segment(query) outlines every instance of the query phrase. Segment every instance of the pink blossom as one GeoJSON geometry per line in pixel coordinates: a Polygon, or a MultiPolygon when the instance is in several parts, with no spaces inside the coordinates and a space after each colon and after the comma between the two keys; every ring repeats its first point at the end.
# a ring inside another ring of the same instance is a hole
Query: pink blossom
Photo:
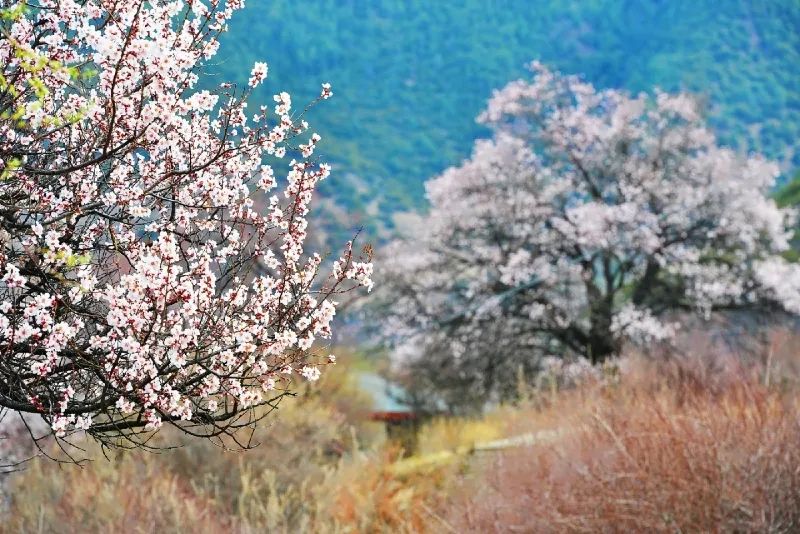
{"type": "MultiPolygon", "coordinates": [[[[218,35],[244,2],[158,2],[109,4],[96,0],[83,2],[44,0],[32,11],[4,22],[0,56],[9,109],[20,110],[21,117],[0,119],[0,153],[30,155],[1,170],[0,198],[15,200],[0,234],[0,355],[20,391],[7,392],[8,398],[31,398],[21,409],[48,417],[57,436],[83,429],[94,435],[120,432],[157,431],[166,421],[208,436],[218,434],[244,410],[264,405],[263,390],[275,388],[274,375],[284,369],[316,369],[312,348],[319,339],[330,338],[335,295],[361,287],[372,288],[372,265],[347,247],[337,262],[341,271],[327,275],[320,256],[307,248],[309,214],[318,183],[329,176],[331,167],[313,158],[320,135],[300,136],[310,125],[293,117],[291,95],[279,91],[274,110],[264,107],[254,116],[247,109],[249,95],[267,79],[267,63],[255,62],[244,92],[225,82],[214,90],[197,90],[201,68],[218,50],[218,35]],[[280,161],[300,152],[302,161],[280,161]],[[209,412],[220,416],[217,420],[197,415],[209,412]],[[40,81],[47,91],[31,91],[40,81]]],[[[325,84],[318,101],[331,97],[330,85],[325,84]]]]}

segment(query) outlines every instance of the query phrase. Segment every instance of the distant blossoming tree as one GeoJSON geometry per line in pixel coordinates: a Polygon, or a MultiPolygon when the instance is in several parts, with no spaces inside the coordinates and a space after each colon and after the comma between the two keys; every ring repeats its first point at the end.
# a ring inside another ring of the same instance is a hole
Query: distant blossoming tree
{"type": "MultiPolygon", "coordinates": [[[[334,359],[311,349],[316,339],[328,337],[336,306],[330,296],[370,284],[371,264],[358,258],[348,245],[329,276],[320,275],[321,257],[304,251],[309,203],[316,185],[329,174],[329,167],[312,159],[319,136],[310,132],[302,113],[293,113],[289,94],[276,94],[274,109],[247,109],[248,96],[267,77],[267,64],[255,63],[246,89],[223,83],[216,91],[196,90],[199,74],[218,49],[218,36],[242,0],[133,0],[119,3],[100,0],[42,0],[29,7],[15,0],[0,0],[0,337],[0,409],[43,416],[58,438],[82,429],[106,444],[138,445],[166,422],[194,436],[220,437],[252,424],[285,393],[294,374],[316,380],[320,366],[334,359]]],[[[323,84],[319,100],[332,96],[329,84],[323,84]]]]}
{"type": "Polygon", "coordinates": [[[494,94],[479,120],[494,130],[493,139],[476,141],[472,157],[427,183],[430,212],[408,231],[411,238],[395,243],[386,251],[390,302],[386,336],[397,344],[396,360],[410,373],[410,382],[453,391],[454,402],[514,394],[518,370],[536,373],[540,356],[574,354],[598,364],[618,353],[626,340],[650,343],[671,338],[676,326],[666,317],[690,311],[705,316],[717,310],[769,305],[800,313],[800,267],[782,260],[780,254],[788,249],[795,212],[779,208],[767,195],[778,173],[776,166],[758,156],[745,157],[719,145],[703,119],[697,100],[685,94],[630,95],[616,90],[600,91],[572,76],[564,76],[534,62],[532,81],[516,80],[494,94]]]}

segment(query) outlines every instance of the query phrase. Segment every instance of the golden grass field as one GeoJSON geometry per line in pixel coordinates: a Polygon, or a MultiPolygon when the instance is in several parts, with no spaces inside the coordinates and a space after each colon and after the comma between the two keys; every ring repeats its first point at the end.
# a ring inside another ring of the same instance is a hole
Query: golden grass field
{"type": "Polygon", "coordinates": [[[9,532],[643,532],[796,532],[800,529],[800,395],[796,371],[800,348],[798,338],[783,334],[774,338],[766,358],[748,364],[704,356],[656,361],[634,355],[607,370],[604,378],[566,389],[549,387],[529,388],[516,406],[500,406],[477,419],[438,418],[421,427],[417,455],[402,460],[399,449],[386,441],[380,424],[366,421],[363,407],[369,403],[353,386],[346,361],[317,386],[282,404],[277,416],[256,433],[261,445],[251,451],[225,451],[203,442],[156,454],[112,452],[109,461],[90,447],[94,461],[79,467],[36,460],[10,481],[11,499],[3,513],[2,530],[9,532]],[[543,436],[518,445],[486,452],[475,445],[522,435],[543,436]]]}

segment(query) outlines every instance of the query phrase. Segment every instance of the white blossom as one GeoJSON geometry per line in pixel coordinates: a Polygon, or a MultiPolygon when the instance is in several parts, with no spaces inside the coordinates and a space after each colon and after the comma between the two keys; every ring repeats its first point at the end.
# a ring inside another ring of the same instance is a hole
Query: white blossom
{"type": "Polygon", "coordinates": [[[618,354],[625,343],[651,344],[669,340],[679,327],[667,316],[695,311],[706,317],[715,310],[772,303],[794,313],[800,312],[800,268],[783,260],[796,218],[794,210],[778,208],[769,195],[779,168],[757,154],[747,157],[719,144],[704,122],[698,100],[687,94],[630,95],[619,90],[598,90],[574,76],[564,76],[534,62],[532,80],[518,80],[495,92],[479,119],[494,131],[491,139],[477,140],[469,158],[425,183],[430,209],[405,235],[384,250],[384,272],[378,274],[387,287],[381,323],[385,338],[395,346],[394,365],[411,386],[451,396],[454,403],[481,402],[515,395],[519,372],[529,377],[539,371],[542,355],[581,356],[596,363],[618,354]]]}

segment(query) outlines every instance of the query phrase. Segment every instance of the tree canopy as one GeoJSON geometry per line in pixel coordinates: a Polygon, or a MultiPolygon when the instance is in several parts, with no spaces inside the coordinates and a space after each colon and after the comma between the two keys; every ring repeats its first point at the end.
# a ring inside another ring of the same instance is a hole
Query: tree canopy
{"type": "MultiPolygon", "coordinates": [[[[245,87],[223,82],[210,90],[197,88],[201,71],[217,52],[219,35],[242,2],[137,0],[130,2],[44,0],[31,9],[22,2],[5,0],[0,21],[0,345],[0,409],[42,416],[59,439],[81,429],[109,445],[145,445],[150,434],[166,422],[193,436],[220,438],[253,424],[288,391],[293,375],[313,380],[332,358],[311,349],[315,339],[328,337],[335,308],[330,296],[370,283],[371,263],[359,261],[348,244],[329,276],[320,274],[321,256],[304,250],[309,204],[317,185],[331,170],[312,155],[319,140],[285,91],[274,96],[274,107],[247,108],[248,101],[267,78],[267,63],[255,62],[245,87]]],[[[331,87],[324,83],[315,102],[331,97],[331,87]]]]}
{"type": "Polygon", "coordinates": [[[455,403],[514,395],[519,369],[529,376],[537,371],[544,355],[581,356],[597,364],[619,353],[624,342],[654,343],[672,338],[680,314],[708,316],[716,310],[763,307],[800,313],[800,267],[785,260],[797,214],[790,208],[779,208],[769,194],[779,173],[776,165],[759,155],[746,157],[720,145],[706,123],[701,102],[686,93],[629,94],[616,90],[599,90],[575,76],[566,76],[533,62],[531,80],[520,79],[495,92],[479,120],[493,130],[494,137],[476,142],[471,157],[426,184],[431,211],[406,229],[407,237],[391,245],[384,254],[390,258],[384,276],[389,298],[385,336],[396,345],[395,361],[408,372],[409,381],[452,392],[455,403]]]}

